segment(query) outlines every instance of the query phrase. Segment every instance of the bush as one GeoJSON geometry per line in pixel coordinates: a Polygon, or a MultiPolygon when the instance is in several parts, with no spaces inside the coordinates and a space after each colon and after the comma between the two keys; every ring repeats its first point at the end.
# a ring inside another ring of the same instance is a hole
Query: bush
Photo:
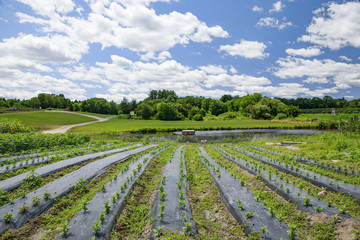
{"type": "Polygon", "coordinates": [[[203,116],[199,113],[193,116],[195,117],[191,118],[196,121],[203,121],[203,116]]]}
{"type": "Polygon", "coordinates": [[[130,119],[131,117],[131,115],[129,114],[119,114],[118,117],[120,119],[130,119]]]}
{"type": "Polygon", "coordinates": [[[20,121],[13,119],[2,119],[0,123],[0,133],[8,133],[12,134],[19,133],[29,133],[34,132],[34,129],[30,126],[26,126],[20,121]]]}
{"type": "Polygon", "coordinates": [[[287,118],[286,114],[282,113],[278,113],[276,117],[274,118],[279,120],[286,119],[287,118]]]}
{"type": "Polygon", "coordinates": [[[86,135],[70,134],[40,134],[26,133],[10,134],[0,134],[0,153],[13,153],[30,150],[42,148],[51,149],[58,146],[70,145],[74,145],[74,146],[83,144],[90,141],[90,137],[86,135]]]}

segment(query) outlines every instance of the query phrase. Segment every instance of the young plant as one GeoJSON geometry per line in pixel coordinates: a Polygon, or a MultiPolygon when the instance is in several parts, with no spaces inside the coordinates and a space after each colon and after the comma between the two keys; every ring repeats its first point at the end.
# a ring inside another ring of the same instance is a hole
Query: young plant
{"type": "Polygon", "coordinates": [[[89,203],[88,201],[84,201],[82,204],[82,208],[85,213],[88,209],[87,206],[89,203]]]}
{"type": "Polygon", "coordinates": [[[120,194],[117,190],[116,194],[116,198],[119,199],[120,198],[120,194]]]}
{"type": "Polygon", "coordinates": [[[160,237],[162,233],[162,228],[163,230],[164,226],[159,226],[158,229],[154,229],[154,233],[156,237],[160,237]]]}
{"type": "Polygon", "coordinates": [[[104,192],[106,192],[106,187],[103,183],[101,186],[101,190],[104,192]]]}
{"type": "Polygon", "coordinates": [[[100,222],[98,221],[93,223],[92,222],[93,228],[93,232],[96,236],[97,235],[99,234],[101,230],[100,226],[100,222]]]}
{"type": "Polygon", "coordinates": [[[8,214],[3,215],[5,223],[8,224],[12,221],[14,220],[13,214],[10,212],[6,213],[8,214]]]}
{"type": "Polygon", "coordinates": [[[159,190],[160,192],[164,192],[164,186],[162,185],[160,185],[159,190]]]}
{"type": "Polygon", "coordinates": [[[245,215],[246,218],[252,218],[253,216],[253,214],[251,210],[250,212],[246,212],[245,215]]]}
{"type": "Polygon", "coordinates": [[[179,200],[179,202],[180,208],[185,209],[186,205],[186,201],[184,200],[179,200]]]}
{"type": "Polygon", "coordinates": [[[104,205],[105,210],[105,214],[109,214],[110,212],[111,207],[110,206],[108,202],[105,202],[104,205]]]}
{"type": "Polygon", "coordinates": [[[166,193],[167,192],[161,192],[159,199],[162,201],[165,201],[166,193]]]}
{"type": "Polygon", "coordinates": [[[308,207],[310,204],[310,197],[308,196],[303,198],[304,202],[304,206],[308,207]]]}
{"type": "Polygon", "coordinates": [[[296,231],[296,226],[292,225],[290,225],[289,228],[290,230],[287,231],[288,235],[291,240],[295,239],[297,235],[296,234],[295,229],[296,231]]]}
{"type": "Polygon", "coordinates": [[[49,200],[49,199],[51,195],[51,193],[46,192],[42,194],[44,195],[43,196],[44,200],[49,200]]]}
{"type": "Polygon", "coordinates": [[[41,199],[39,198],[41,197],[35,196],[32,198],[32,202],[34,206],[37,206],[40,202],[41,199]]]}
{"type": "Polygon", "coordinates": [[[164,210],[160,210],[160,222],[162,222],[164,217],[164,210]]]}
{"type": "Polygon", "coordinates": [[[29,208],[30,207],[25,204],[27,203],[24,203],[20,208],[19,206],[20,213],[23,214],[27,212],[29,208]]]}
{"type": "Polygon", "coordinates": [[[68,233],[72,227],[69,227],[67,226],[68,222],[64,222],[62,226],[61,233],[61,235],[65,238],[67,238],[68,234],[68,233]]]}
{"type": "Polygon", "coordinates": [[[191,231],[192,230],[191,223],[187,222],[184,223],[185,227],[183,227],[183,233],[185,234],[189,234],[191,231]]]}
{"type": "Polygon", "coordinates": [[[264,235],[268,230],[267,231],[267,226],[263,226],[262,228],[261,226],[261,230],[264,235]]]}
{"type": "Polygon", "coordinates": [[[180,200],[184,200],[184,193],[181,189],[179,192],[179,196],[180,200]]]}
{"type": "Polygon", "coordinates": [[[104,216],[104,212],[101,212],[99,216],[100,223],[103,224],[105,220],[104,216]]]}
{"type": "Polygon", "coordinates": [[[240,211],[244,210],[244,207],[240,199],[236,200],[236,201],[238,205],[238,207],[240,211]]]}
{"type": "Polygon", "coordinates": [[[314,208],[316,212],[319,212],[323,209],[321,207],[315,206],[314,208]]]}

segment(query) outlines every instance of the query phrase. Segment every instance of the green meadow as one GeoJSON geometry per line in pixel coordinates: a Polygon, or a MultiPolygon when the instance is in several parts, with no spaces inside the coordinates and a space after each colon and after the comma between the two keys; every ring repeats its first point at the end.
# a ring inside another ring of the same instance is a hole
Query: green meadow
{"type": "Polygon", "coordinates": [[[341,114],[337,115],[325,114],[302,114],[297,117],[293,119],[295,120],[304,121],[311,121],[309,120],[316,121],[333,121],[341,119],[342,120],[348,120],[350,116],[360,116],[360,114],[341,114]]]}
{"type": "Polygon", "coordinates": [[[312,126],[307,123],[292,121],[278,121],[256,120],[247,119],[225,120],[192,121],[171,121],[149,120],[125,119],[114,118],[107,121],[70,129],[70,132],[83,133],[99,133],[103,132],[114,133],[122,133],[126,132],[141,133],[169,132],[177,130],[186,129],[204,130],[231,129],[241,129],[264,128],[308,128],[312,126]]]}
{"type": "Polygon", "coordinates": [[[28,112],[18,113],[4,114],[0,114],[0,121],[7,118],[16,119],[24,123],[24,124],[32,126],[36,130],[40,130],[40,131],[44,130],[53,129],[57,128],[63,125],[67,125],[88,122],[95,121],[95,119],[89,117],[63,112],[50,112],[38,111],[36,112],[28,112]]]}

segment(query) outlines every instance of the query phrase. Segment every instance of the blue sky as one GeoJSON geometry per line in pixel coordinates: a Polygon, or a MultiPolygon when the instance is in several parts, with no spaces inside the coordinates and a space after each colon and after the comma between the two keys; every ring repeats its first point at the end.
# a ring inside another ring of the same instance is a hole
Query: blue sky
{"type": "Polygon", "coordinates": [[[43,92],[62,93],[73,100],[100,97],[119,102],[124,98],[143,100],[151,90],[164,89],[175,90],[179,96],[200,96],[218,98],[225,94],[244,95],[259,92],[266,96],[291,98],[302,97],[321,97],[328,95],[337,98],[351,99],[360,97],[360,1],[261,0],[99,0],[0,0],[0,97],[27,99],[43,92]]]}

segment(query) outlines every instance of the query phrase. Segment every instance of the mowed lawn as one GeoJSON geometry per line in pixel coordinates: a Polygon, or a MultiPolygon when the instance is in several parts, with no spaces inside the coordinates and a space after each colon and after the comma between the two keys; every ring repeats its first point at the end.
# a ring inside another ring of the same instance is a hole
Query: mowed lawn
{"type": "Polygon", "coordinates": [[[27,125],[33,126],[35,130],[43,130],[54,129],[63,125],[67,125],[87,122],[96,121],[94,118],[87,117],[75,114],[64,112],[47,112],[40,111],[36,112],[13,113],[9,114],[0,114],[0,121],[5,118],[9,118],[18,120],[27,125]]]}
{"type": "Polygon", "coordinates": [[[308,123],[292,121],[276,121],[254,120],[249,119],[239,120],[220,120],[198,121],[171,121],[149,120],[143,120],[123,119],[113,118],[108,121],[104,122],[96,123],[89,125],[74,128],[69,130],[70,132],[87,133],[96,133],[107,132],[111,133],[136,131],[143,129],[163,129],[161,130],[170,129],[172,130],[177,129],[194,129],[198,130],[205,129],[219,129],[223,128],[234,129],[243,129],[266,128],[295,128],[295,126],[304,125],[308,125],[308,123]]]}

